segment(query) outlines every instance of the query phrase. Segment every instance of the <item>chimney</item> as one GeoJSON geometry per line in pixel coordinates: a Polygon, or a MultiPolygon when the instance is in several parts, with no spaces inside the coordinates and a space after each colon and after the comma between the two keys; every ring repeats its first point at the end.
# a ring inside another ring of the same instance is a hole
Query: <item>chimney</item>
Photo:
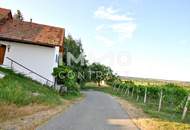
{"type": "Polygon", "coordinates": [[[30,20],[30,23],[32,23],[32,17],[30,20]]]}

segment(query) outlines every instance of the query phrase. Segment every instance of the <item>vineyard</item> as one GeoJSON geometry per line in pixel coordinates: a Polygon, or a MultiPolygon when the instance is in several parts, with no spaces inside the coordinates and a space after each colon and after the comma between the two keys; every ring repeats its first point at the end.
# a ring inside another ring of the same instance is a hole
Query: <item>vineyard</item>
{"type": "Polygon", "coordinates": [[[143,103],[146,107],[148,112],[149,111],[156,111],[160,113],[160,114],[165,113],[169,113],[170,118],[176,118],[182,120],[180,121],[190,122],[189,118],[186,118],[190,115],[188,115],[190,108],[190,91],[187,89],[173,84],[157,85],[158,86],[152,85],[137,85],[135,84],[131,81],[127,81],[123,82],[119,81],[112,84],[113,89],[113,93],[120,94],[135,101],[136,102],[143,103]]]}

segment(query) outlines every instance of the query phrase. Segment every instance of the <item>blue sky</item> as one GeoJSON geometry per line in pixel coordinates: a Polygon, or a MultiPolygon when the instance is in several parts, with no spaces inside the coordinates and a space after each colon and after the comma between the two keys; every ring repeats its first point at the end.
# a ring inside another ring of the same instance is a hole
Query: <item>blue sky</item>
{"type": "Polygon", "coordinates": [[[190,50],[190,7],[190,0],[108,0],[41,0],[33,0],[29,1],[25,0],[0,0],[0,6],[2,7],[11,9],[13,13],[19,8],[28,22],[31,17],[34,22],[46,24],[63,27],[66,29],[66,33],[73,35],[74,38],[80,38],[82,41],[88,59],[92,62],[100,62],[112,67],[114,71],[121,75],[166,79],[190,81],[190,50]]]}

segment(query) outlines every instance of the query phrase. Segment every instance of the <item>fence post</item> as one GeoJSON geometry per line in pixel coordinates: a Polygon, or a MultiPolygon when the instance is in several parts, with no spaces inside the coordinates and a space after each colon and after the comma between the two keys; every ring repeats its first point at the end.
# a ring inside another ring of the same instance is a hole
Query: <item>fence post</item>
{"type": "Polygon", "coordinates": [[[140,100],[139,99],[139,90],[137,88],[137,96],[136,101],[140,100]]]}
{"type": "Polygon", "coordinates": [[[190,101],[190,94],[187,98],[187,100],[185,104],[182,116],[181,120],[184,120],[187,113],[189,101],[190,101]]]}
{"type": "Polygon", "coordinates": [[[132,95],[131,95],[133,98],[134,90],[134,86],[132,89],[132,95]]]}
{"type": "Polygon", "coordinates": [[[163,90],[161,90],[160,94],[160,98],[159,103],[158,112],[160,112],[162,104],[163,94],[163,90]]]}
{"type": "Polygon", "coordinates": [[[48,82],[50,81],[46,80],[46,84],[48,87],[48,82]]]}
{"type": "Polygon", "coordinates": [[[136,101],[138,102],[139,99],[139,95],[137,93],[137,97],[136,101]]]}
{"type": "Polygon", "coordinates": [[[130,95],[130,88],[128,88],[127,93],[127,95],[130,95]]]}
{"type": "Polygon", "coordinates": [[[113,83],[113,93],[115,91],[116,87],[115,83],[114,85],[113,83]]]}
{"type": "Polygon", "coordinates": [[[147,99],[147,88],[145,88],[145,92],[144,99],[144,103],[146,103],[147,99]]]}
{"type": "Polygon", "coordinates": [[[121,85],[120,83],[119,86],[117,89],[116,93],[118,93],[121,85]]]}
{"type": "Polygon", "coordinates": [[[13,71],[13,61],[11,59],[11,68],[13,71]]]}
{"type": "Polygon", "coordinates": [[[121,95],[122,94],[125,88],[125,85],[124,85],[121,91],[121,95]]]}
{"type": "Polygon", "coordinates": [[[128,86],[125,91],[124,95],[126,95],[128,90],[128,86]]]}

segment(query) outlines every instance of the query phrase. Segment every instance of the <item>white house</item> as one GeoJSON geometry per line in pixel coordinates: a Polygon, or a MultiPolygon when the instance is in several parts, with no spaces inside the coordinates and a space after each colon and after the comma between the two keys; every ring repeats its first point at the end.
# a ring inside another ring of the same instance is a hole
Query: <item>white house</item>
{"type": "Polygon", "coordinates": [[[54,77],[52,76],[53,68],[58,66],[60,58],[62,60],[64,35],[65,31],[63,28],[56,27],[45,25],[34,23],[32,21],[28,22],[16,20],[12,18],[11,10],[0,8],[0,62],[1,66],[9,67],[20,73],[22,73],[44,84],[53,85],[54,83],[54,77]]]}

